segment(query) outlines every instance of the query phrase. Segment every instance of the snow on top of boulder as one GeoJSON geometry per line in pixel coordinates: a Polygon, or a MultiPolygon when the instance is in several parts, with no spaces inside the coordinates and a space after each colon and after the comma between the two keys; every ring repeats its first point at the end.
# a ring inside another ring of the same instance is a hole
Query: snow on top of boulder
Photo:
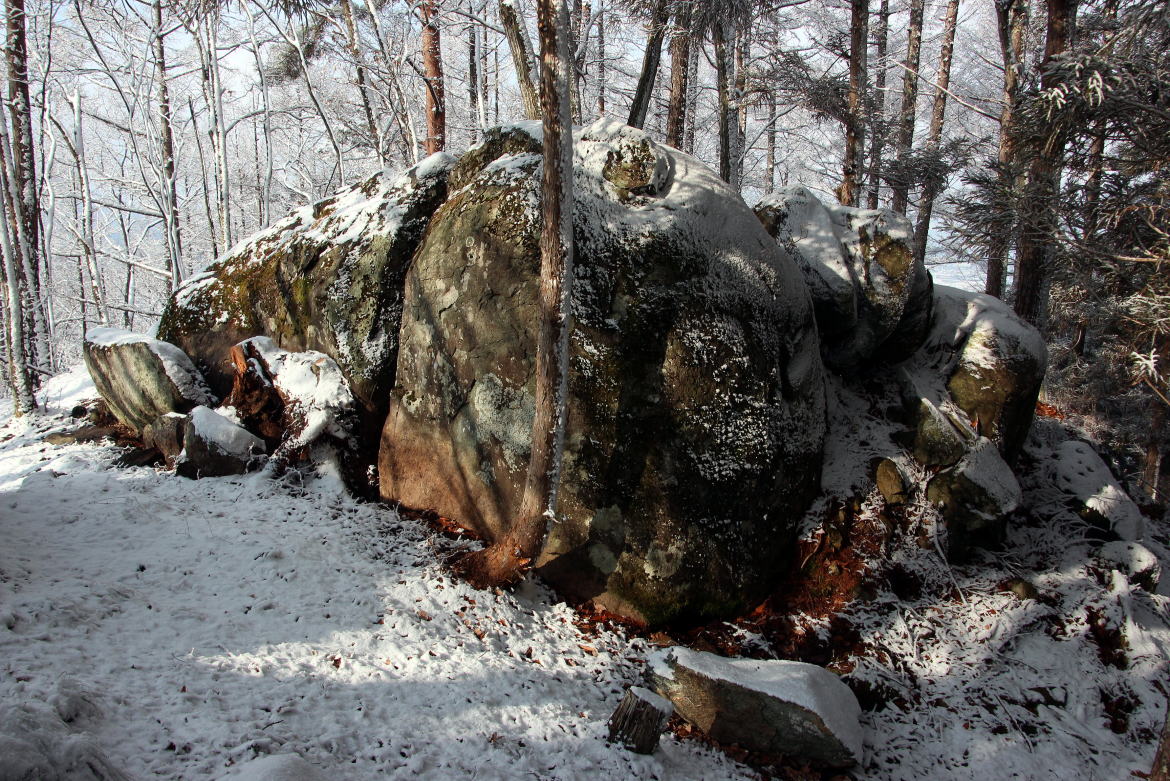
{"type": "Polygon", "coordinates": [[[936,284],[935,289],[936,314],[932,331],[927,343],[956,347],[965,342],[962,355],[966,361],[990,368],[999,364],[994,349],[997,339],[1008,339],[1044,364],[1047,359],[1047,347],[1039,331],[1015,314],[1007,304],[995,297],[936,284]]]}
{"type": "Polygon", "coordinates": [[[709,679],[720,680],[799,706],[819,716],[829,730],[860,760],[862,753],[863,739],[860,726],[861,709],[855,695],[839,677],[822,667],[802,662],[779,660],[731,659],[682,647],[674,647],[667,650],[662,666],[670,666],[671,661],[709,679]]]}
{"type": "Polygon", "coordinates": [[[263,441],[215,410],[202,405],[193,408],[189,414],[191,425],[205,441],[213,444],[225,453],[240,456],[264,453],[266,449],[263,441]]]}
{"type": "Polygon", "coordinates": [[[1021,499],[1021,489],[1015,475],[1004,460],[994,442],[986,437],[979,437],[953,469],[955,473],[961,475],[982,488],[989,500],[1004,513],[1011,512],[1019,506],[1021,499]]]}
{"type": "Polygon", "coordinates": [[[1136,505],[1121,487],[1099,455],[1087,443],[1070,439],[1057,446],[1054,462],[1051,467],[1053,480],[1059,489],[1072,496],[1108,521],[1113,531],[1124,540],[1140,540],[1144,534],[1144,518],[1136,505]]]}
{"type": "Polygon", "coordinates": [[[85,341],[99,348],[107,348],[138,344],[144,344],[159,360],[168,377],[184,398],[206,405],[216,404],[216,400],[208,388],[203,378],[190,359],[181,349],[169,343],[127,330],[108,327],[96,327],[86,330],[85,341]]]}
{"type": "MultiPolygon", "coordinates": [[[[401,227],[410,205],[407,197],[419,184],[447,173],[457,163],[457,157],[441,152],[432,155],[396,176],[388,169],[314,203],[300,208],[265,229],[234,245],[221,259],[245,259],[251,262],[259,262],[294,243],[309,242],[368,245],[374,238],[394,235],[401,227]]],[[[193,276],[175,298],[181,303],[195,290],[187,291],[187,287],[205,283],[193,276]]]]}

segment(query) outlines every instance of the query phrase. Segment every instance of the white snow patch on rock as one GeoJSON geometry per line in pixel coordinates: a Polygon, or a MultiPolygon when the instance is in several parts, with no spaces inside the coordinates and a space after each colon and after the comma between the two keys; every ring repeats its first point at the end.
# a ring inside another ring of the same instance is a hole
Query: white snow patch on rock
{"type": "Polygon", "coordinates": [[[263,441],[225,416],[205,406],[197,406],[189,412],[190,424],[203,440],[214,445],[226,454],[243,457],[266,452],[263,441]]]}
{"type": "Polygon", "coordinates": [[[1088,443],[1075,440],[1069,440],[1058,445],[1054,460],[1049,463],[1050,475],[1055,485],[1065,493],[1074,498],[1088,510],[1099,515],[1107,521],[1111,529],[1123,540],[1139,540],[1144,536],[1145,522],[1140,510],[1115,479],[1108,467],[1088,443]]]}

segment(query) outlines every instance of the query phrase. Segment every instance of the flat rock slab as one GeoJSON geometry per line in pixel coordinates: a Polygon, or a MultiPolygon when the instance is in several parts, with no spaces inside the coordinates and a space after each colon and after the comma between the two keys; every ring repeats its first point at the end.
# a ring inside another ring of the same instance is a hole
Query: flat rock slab
{"type": "Polygon", "coordinates": [[[819,666],[798,662],[771,660],[731,659],[675,646],[651,659],[650,680],[653,689],[673,702],[677,713],[718,741],[769,754],[778,754],[832,768],[845,768],[857,764],[862,759],[861,710],[854,694],[836,675],[819,666]]]}
{"type": "Polygon", "coordinates": [[[98,391],[118,420],[133,429],[140,437],[145,428],[161,416],[171,412],[185,413],[199,405],[214,405],[215,401],[202,376],[185,353],[172,344],[128,331],[110,328],[92,328],[85,334],[84,361],[98,391]]]}

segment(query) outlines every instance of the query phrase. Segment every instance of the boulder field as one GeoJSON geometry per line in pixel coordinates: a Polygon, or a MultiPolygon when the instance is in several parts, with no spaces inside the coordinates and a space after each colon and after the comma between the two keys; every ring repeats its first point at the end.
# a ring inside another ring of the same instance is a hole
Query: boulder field
{"type": "MultiPolygon", "coordinates": [[[[573,174],[575,259],[564,463],[555,521],[536,565],[541,576],[565,595],[648,624],[694,622],[739,614],[766,596],[793,568],[801,522],[823,488],[831,387],[879,382],[903,400],[890,414],[902,432],[901,451],[933,474],[930,492],[951,532],[955,552],[995,539],[1020,492],[1010,469],[1028,431],[1046,360],[1041,338],[996,299],[934,286],[926,269],[914,262],[905,220],[887,212],[826,206],[805,188],[788,188],[752,209],[704,164],[627,126],[604,121],[576,131],[573,174]]],[[[243,243],[175,293],[163,316],[157,337],[190,355],[189,371],[206,376],[208,389],[145,404],[132,420],[138,430],[170,412],[186,414],[215,394],[227,398],[231,419],[279,421],[281,405],[294,405],[290,367],[334,367],[353,392],[352,422],[334,430],[355,438],[359,474],[375,464],[380,498],[447,516],[493,540],[515,519],[527,466],[534,409],[534,354],[539,263],[541,142],[538,122],[487,130],[484,141],[460,157],[434,156],[401,175],[381,174],[291,215],[243,243]],[[249,359],[276,350],[308,353],[308,358],[249,359]],[[257,396],[271,384],[281,398],[257,396]],[[252,399],[248,415],[233,399],[252,399]]],[[[133,350],[134,367],[162,353],[107,334],[87,347],[87,360],[113,410],[133,407],[119,401],[119,350],[133,350]]],[[[296,430],[286,434],[297,448],[284,447],[272,430],[257,430],[273,454],[306,450],[296,430]]],[[[904,491],[898,464],[878,468],[889,493],[904,491]]]]}

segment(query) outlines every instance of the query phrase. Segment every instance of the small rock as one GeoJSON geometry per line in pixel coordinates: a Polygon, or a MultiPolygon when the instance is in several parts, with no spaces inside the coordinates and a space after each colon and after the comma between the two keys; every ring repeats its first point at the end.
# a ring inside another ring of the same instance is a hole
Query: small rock
{"type": "Polygon", "coordinates": [[[1039,592],[1035,586],[1030,582],[1022,578],[1013,578],[1006,583],[1007,588],[1020,599],[1035,599],[1039,597],[1039,592]]]}
{"type": "Polygon", "coordinates": [[[1095,553],[1095,558],[1108,568],[1118,570],[1125,574],[1129,580],[1151,593],[1155,593],[1160,581],[1160,564],[1155,554],[1139,543],[1120,540],[1106,543],[1095,553]]]}
{"type": "Polygon", "coordinates": [[[176,473],[182,476],[192,478],[243,474],[258,463],[258,457],[266,452],[264,441],[207,407],[199,406],[192,410],[184,433],[183,450],[176,462],[176,473]]]}
{"type": "Polygon", "coordinates": [[[651,664],[650,678],[653,688],[673,702],[678,714],[718,741],[761,752],[778,754],[832,768],[846,768],[857,764],[862,759],[862,739],[859,704],[854,694],[837,676],[822,667],[794,661],[731,659],[679,647],[657,653],[651,664]]]}
{"type": "Polygon", "coordinates": [[[163,456],[168,468],[175,468],[176,462],[183,449],[186,429],[189,423],[189,416],[176,413],[169,413],[156,419],[145,427],[142,434],[143,442],[146,447],[158,450],[163,456]]]}
{"type": "Polygon", "coordinates": [[[1001,540],[1005,531],[1006,518],[1019,504],[1022,495],[1019,483],[992,441],[981,436],[957,464],[940,472],[932,479],[927,488],[927,499],[938,506],[947,530],[947,556],[956,561],[964,560],[972,546],[995,544],[1001,540]]]}
{"type": "Polygon", "coordinates": [[[890,459],[882,459],[877,465],[875,477],[876,487],[888,505],[900,505],[906,503],[907,497],[905,481],[896,463],[890,459]]]}

